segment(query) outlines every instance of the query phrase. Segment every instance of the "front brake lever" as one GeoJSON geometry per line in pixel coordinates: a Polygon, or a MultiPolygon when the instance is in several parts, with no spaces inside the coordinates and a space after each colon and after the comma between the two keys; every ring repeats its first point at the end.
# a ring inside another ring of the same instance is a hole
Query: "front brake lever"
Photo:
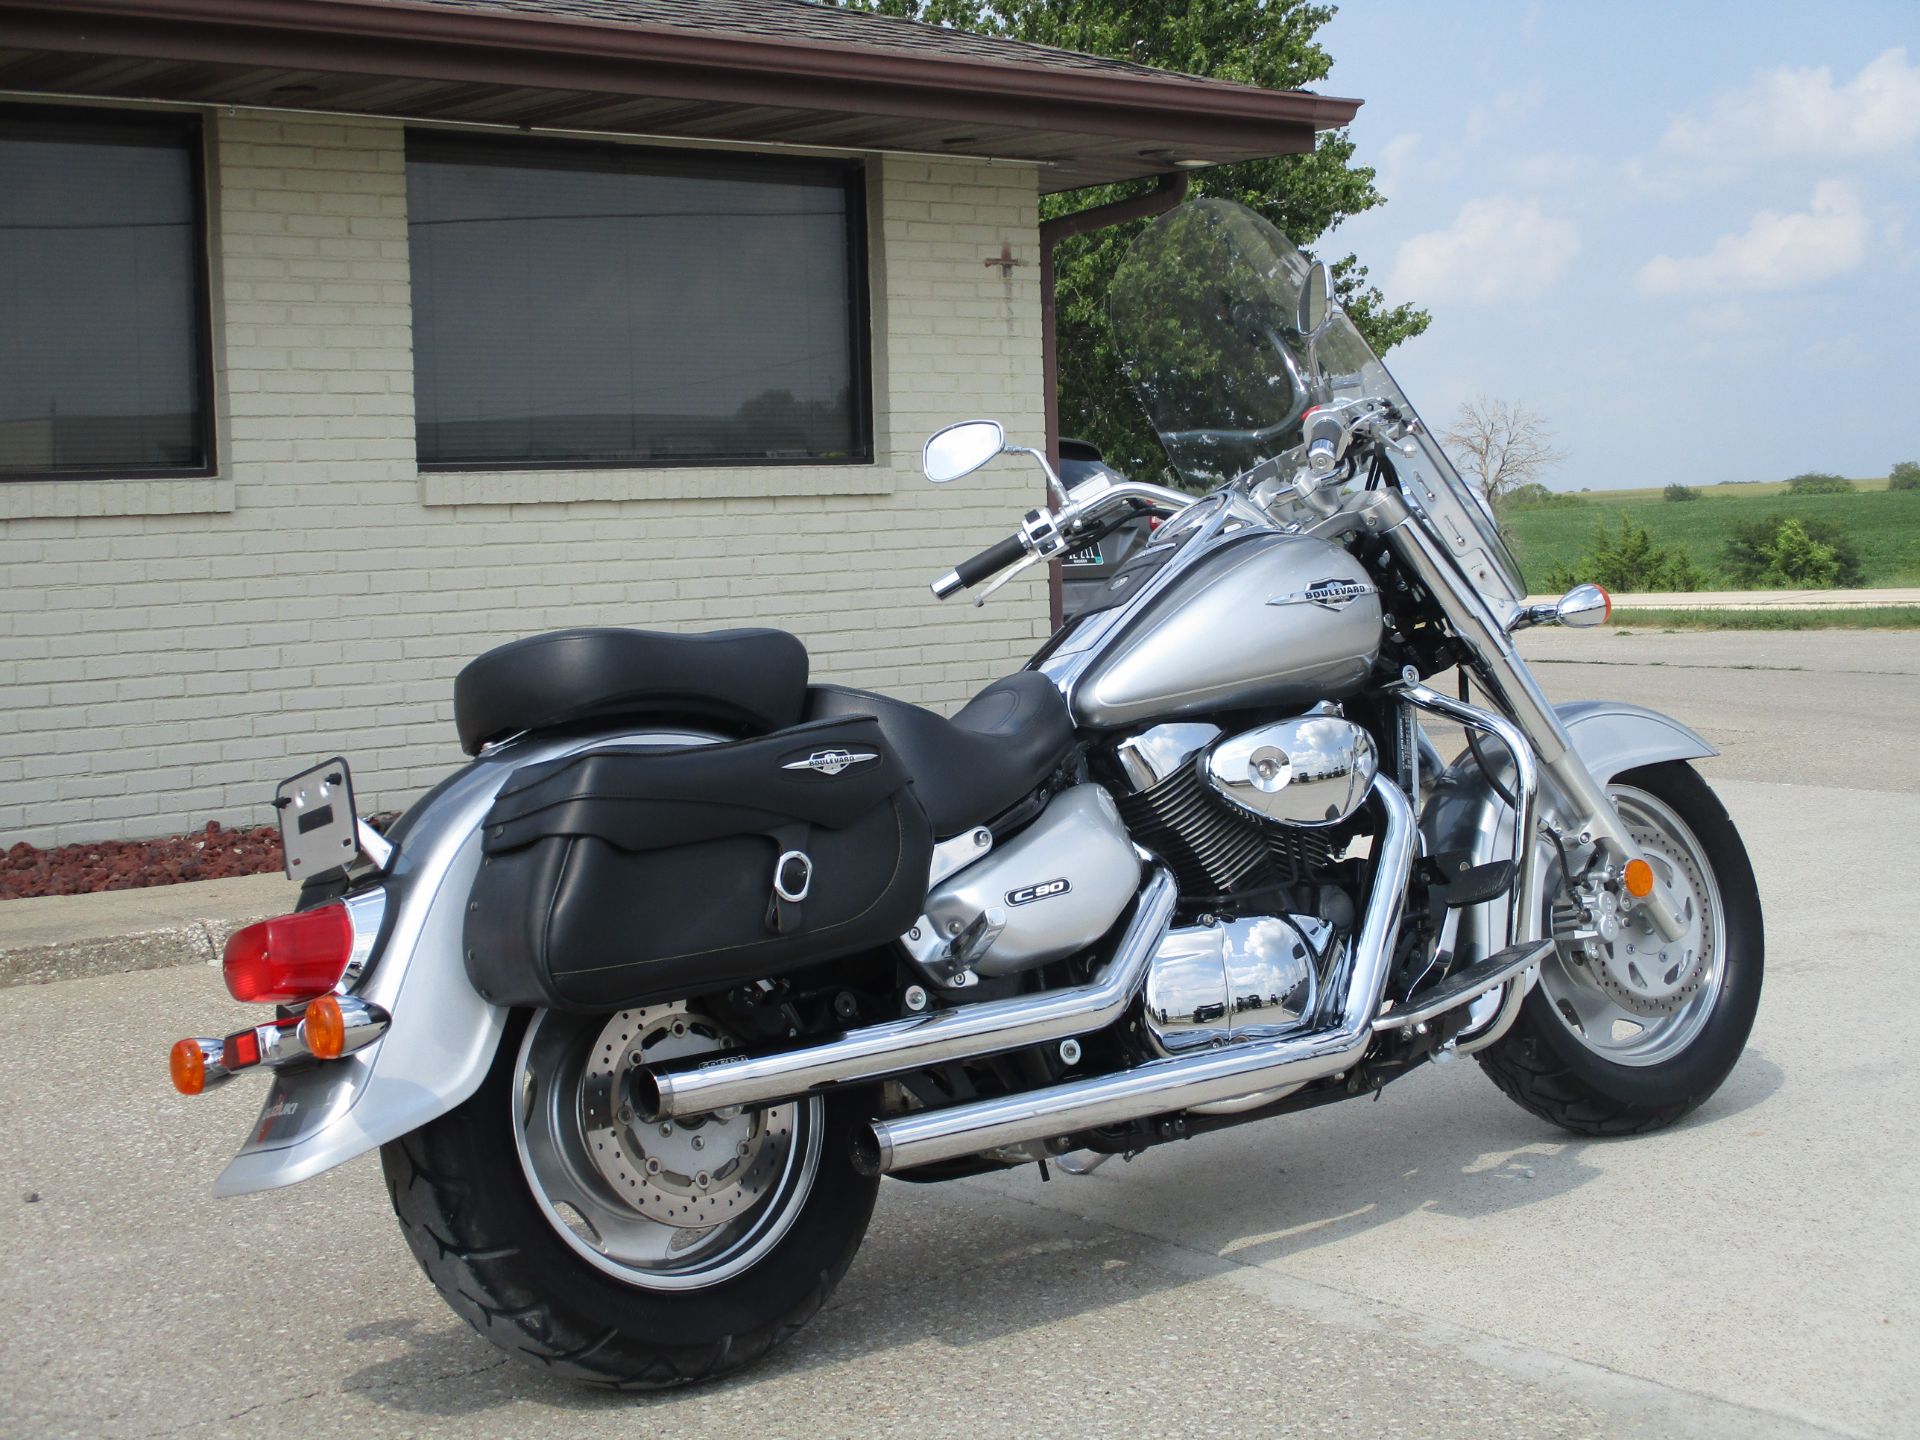
{"type": "Polygon", "coordinates": [[[973,603],[976,608],[984,605],[989,597],[1023,571],[1035,565],[1044,563],[1053,557],[1030,551],[1022,560],[1002,571],[989,582],[975,592],[973,603]]]}

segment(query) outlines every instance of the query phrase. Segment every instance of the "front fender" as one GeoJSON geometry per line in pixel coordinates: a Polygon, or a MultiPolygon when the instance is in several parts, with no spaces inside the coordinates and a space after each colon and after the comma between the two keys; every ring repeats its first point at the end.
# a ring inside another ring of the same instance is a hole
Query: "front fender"
{"type": "Polygon", "coordinates": [[[397,852],[393,870],[385,879],[390,921],[374,961],[354,991],[391,1014],[391,1027],[375,1045],[338,1061],[276,1074],[253,1132],[213,1185],[216,1196],[238,1195],[298,1183],[409,1132],[457,1107],[477,1090],[493,1062],[508,1012],[483,1000],[469,982],[461,953],[467,901],[481,858],[481,825],[505,779],[519,768],[610,745],[690,746],[720,739],[710,734],[652,731],[550,739],[532,737],[504,745],[453,775],[416,804],[396,827],[397,852]]]}
{"type": "MultiPolygon", "coordinates": [[[[1706,758],[1720,753],[1696,732],[1669,716],[1647,708],[1616,701],[1578,701],[1555,707],[1578,756],[1602,785],[1623,772],[1653,763],[1706,758]]],[[[1511,809],[1498,797],[1470,753],[1460,756],[1438,779],[1423,809],[1422,826],[1429,854],[1466,850],[1476,865],[1511,858],[1511,809]]],[[[1451,944],[1461,963],[1470,963],[1500,948],[1491,938],[1505,936],[1508,899],[1502,897],[1461,912],[1451,944]]],[[[1504,783],[1510,783],[1510,766],[1496,742],[1482,742],[1481,749],[1504,783]]],[[[1536,863],[1549,863],[1551,847],[1544,845],[1536,863]]],[[[1553,797],[1543,792],[1542,806],[1550,811],[1553,797]]]]}

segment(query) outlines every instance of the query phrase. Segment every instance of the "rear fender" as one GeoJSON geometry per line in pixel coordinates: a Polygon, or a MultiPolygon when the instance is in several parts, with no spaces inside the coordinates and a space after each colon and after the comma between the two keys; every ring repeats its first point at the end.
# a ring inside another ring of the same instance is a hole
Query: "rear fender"
{"type": "Polygon", "coordinates": [[[492,1064],[508,1012],[483,1000],[470,984],[463,961],[462,940],[467,901],[481,858],[481,825],[506,777],[522,767],[612,745],[681,747],[712,742],[722,737],[686,731],[646,731],[514,740],[484,755],[422,798],[396,826],[397,851],[393,870],[380,881],[388,891],[386,934],[354,992],[391,1014],[391,1027],[375,1045],[340,1060],[275,1075],[259,1117],[244,1146],[214,1183],[217,1197],[243,1194],[297,1183],[409,1132],[452,1110],[476,1091],[492,1064]]]}
{"type": "MultiPolygon", "coordinates": [[[[1602,786],[1624,771],[1659,762],[1707,758],[1720,753],[1698,734],[1671,717],[1643,707],[1612,701],[1581,701],[1555,707],[1577,754],[1602,786]]],[[[1423,810],[1422,827],[1429,854],[1466,850],[1476,865],[1511,858],[1511,809],[1499,798],[1470,753],[1462,756],[1440,776],[1423,810]]],[[[1503,897],[1455,913],[1458,926],[1442,942],[1463,965],[1485,957],[1505,943],[1508,900],[1503,897]]],[[[1504,784],[1511,784],[1512,766],[1496,742],[1482,742],[1481,750],[1504,784]]],[[[1543,843],[1537,865],[1557,863],[1550,846],[1543,843]]],[[[1555,799],[1543,785],[1542,807],[1550,815],[1555,799]]]]}

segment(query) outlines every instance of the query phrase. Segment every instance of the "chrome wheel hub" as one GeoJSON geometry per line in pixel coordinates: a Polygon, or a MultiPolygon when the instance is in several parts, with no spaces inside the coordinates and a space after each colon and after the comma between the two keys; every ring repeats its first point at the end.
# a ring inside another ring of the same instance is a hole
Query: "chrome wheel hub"
{"type": "MultiPolygon", "coordinates": [[[[1667,942],[1638,915],[1616,922],[1610,942],[1594,947],[1593,973],[1601,989],[1627,1010],[1647,1016],[1674,1014],[1696,995],[1707,977],[1718,945],[1712,908],[1705,902],[1710,884],[1698,860],[1662,828],[1629,820],[1630,833],[1654,872],[1656,888],[1668,901],[1686,928],[1678,940],[1667,942]]],[[[1617,898],[1609,892],[1603,897],[1617,907],[1617,898]]]]}
{"type": "MultiPolygon", "coordinates": [[[[1622,820],[1654,872],[1655,884],[1685,926],[1679,939],[1666,942],[1641,915],[1623,907],[1615,891],[1597,889],[1572,908],[1582,912],[1579,935],[1562,939],[1558,956],[1542,967],[1541,988],[1562,1022],[1590,1050],[1613,1063],[1647,1067],[1673,1058],[1693,1042],[1711,1014],[1723,982],[1724,909],[1705,851],[1688,826],[1667,805],[1647,793],[1625,787],[1609,787],[1622,820]]],[[[1556,908],[1556,929],[1565,937],[1564,906],[1556,908]]]]}
{"type": "Polygon", "coordinates": [[[744,1271],[778,1244],[810,1193],[819,1168],[824,1108],[819,1098],[752,1111],[733,1110],[648,1124],[637,1117],[628,1098],[628,1077],[637,1066],[726,1051],[734,1042],[714,1021],[681,1004],[631,1008],[607,1018],[536,1014],[521,1043],[513,1119],[516,1145],[530,1193],[564,1242],[595,1267],[639,1288],[671,1290],[713,1285],[744,1271]]]}
{"type": "Polygon", "coordinates": [[[791,1139],[796,1107],[790,1104],[765,1111],[732,1111],[678,1121],[640,1121],[627,1101],[627,1079],[635,1067],[732,1048],[732,1040],[703,1018],[679,1006],[624,1010],[608,1021],[593,1044],[583,1075],[581,1113],[590,1159],[609,1188],[641,1214],[659,1222],[690,1229],[706,1228],[748,1210],[769,1190],[778,1175],[778,1162],[791,1139]]]}

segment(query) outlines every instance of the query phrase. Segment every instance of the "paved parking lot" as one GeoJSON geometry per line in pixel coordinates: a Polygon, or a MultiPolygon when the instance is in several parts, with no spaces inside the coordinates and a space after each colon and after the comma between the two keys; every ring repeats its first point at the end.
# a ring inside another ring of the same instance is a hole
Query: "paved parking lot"
{"type": "Polygon", "coordinates": [[[1379,1099],[1216,1135],[1043,1185],[1033,1170],[941,1187],[886,1186],[871,1239],[829,1310],[766,1366],[724,1385],[654,1398],[612,1399],[553,1385],[501,1357],[453,1318],[414,1267],[391,1220],[371,1157],[287,1192],[213,1204],[206,1187],[251,1119],[259,1095],[241,1082],[189,1103],[165,1085],[165,1045],[236,1012],[205,969],[168,970],[0,990],[0,1147],[11,1192],[0,1198],[0,1432],[17,1435],[206,1433],[723,1436],[1111,1434],[1365,1436],[1913,1434],[1920,1399],[1920,1247],[1914,1236],[1920,1097],[1910,1018],[1919,1013],[1920,635],[1622,635],[1612,632],[1529,637],[1551,693],[1634,698],[1686,717],[1728,752],[1707,769],[1748,836],[1767,905],[1770,977],[1750,1050],[1721,1095],[1679,1127],[1656,1137],[1600,1143],[1568,1139],[1507,1103],[1468,1061],[1408,1079],[1379,1099]]]}

